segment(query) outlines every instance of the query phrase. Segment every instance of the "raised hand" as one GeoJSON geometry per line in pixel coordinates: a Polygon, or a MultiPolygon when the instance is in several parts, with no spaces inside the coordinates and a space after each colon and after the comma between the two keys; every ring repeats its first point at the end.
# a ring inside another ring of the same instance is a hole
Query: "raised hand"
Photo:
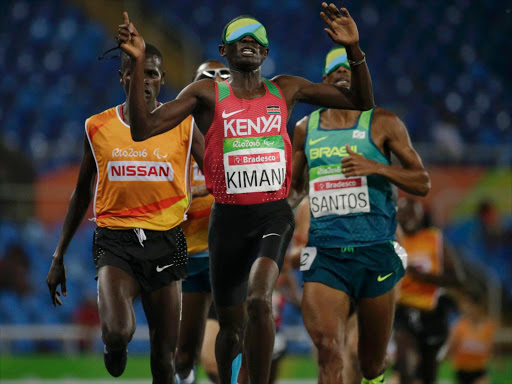
{"type": "Polygon", "coordinates": [[[383,164],[368,159],[365,157],[352,151],[348,145],[346,145],[346,149],[349,156],[345,157],[341,160],[342,167],[342,171],[345,177],[360,176],[367,176],[376,173],[377,168],[383,164]]]}
{"type": "Polygon", "coordinates": [[[332,40],[336,43],[347,47],[348,46],[359,43],[359,38],[357,26],[346,8],[341,8],[340,10],[333,4],[328,5],[324,1],[322,4],[323,10],[320,14],[322,18],[329,27],[324,29],[332,40]]]}
{"type": "Polygon", "coordinates": [[[50,269],[47,276],[46,281],[49,289],[52,302],[53,306],[59,305],[63,305],[59,297],[61,293],[57,289],[59,285],[61,285],[62,295],[67,297],[66,278],[65,266],[60,260],[53,259],[50,269]]]}
{"type": "Polygon", "coordinates": [[[143,56],[145,51],[145,44],[143,38],[139,34],[132,23],[130,23],[128,14],[127,12],[123,12],[124,23],[119,26],[117,39],[121,49],[133,59],[139,58],[143,56]]]}

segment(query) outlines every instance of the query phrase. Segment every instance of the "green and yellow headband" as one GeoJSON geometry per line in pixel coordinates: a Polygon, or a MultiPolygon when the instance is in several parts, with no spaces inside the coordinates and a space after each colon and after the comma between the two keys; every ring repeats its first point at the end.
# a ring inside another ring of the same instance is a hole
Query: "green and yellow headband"
{"type": "Polygon", "coordinates": [[[230,44],[240,40],[247,35],[251,36],[260,44],[266,48],[269,44],[267,33],[265,28],[259,21],[252,17],[246,16],[241,16],[228,23],[223,31],[222,38],[223,43],[230,44]]]}
{"type": "Polygon", "coordinates": [[[346,49],[342,46],[333,47],[329,52],[326,57],[323,74],[327,76],[333,72],[341,66],[343,66],[348,69],[350,69],[350,67],[347,56],[346,49]]]}

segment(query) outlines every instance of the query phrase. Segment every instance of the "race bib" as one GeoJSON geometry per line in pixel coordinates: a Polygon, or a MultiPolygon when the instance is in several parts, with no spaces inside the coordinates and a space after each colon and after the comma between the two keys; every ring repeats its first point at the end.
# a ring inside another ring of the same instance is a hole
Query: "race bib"
{"type": "Polygon", "coordinates": [[[301,254],[300,265],[300,271],[306,271],[310,269],[312,264],[315,259],[317,255],[317,248],[315,247],[304,247],[302,250],[301,254]]]}
{"type": "Polygon", "coordinates": [[[344,215],[352,213],[359,213],[370,212],[370,202],[367,181],[367,177],[345,177],[342,173],[340,164],[320,166],[316,167],[310,170],[310,182],[309,191],[311,212],[315,218],[330,215],[344,215]]]}
{"type": "Polygon", "coordinates": [[[280,190],[286,178],[286,162],[283,138],[279,135],[267,137],[231,138],[227,138],[223,140],[223,155],[225,172],[226,190],[227,194],[233,194],[257,192],[268,192],[280,190]]]}

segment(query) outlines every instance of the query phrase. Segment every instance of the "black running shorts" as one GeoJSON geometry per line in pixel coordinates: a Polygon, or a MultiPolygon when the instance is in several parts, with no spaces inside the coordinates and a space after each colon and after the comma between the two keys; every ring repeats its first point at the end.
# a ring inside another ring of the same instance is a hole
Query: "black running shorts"
{"type": "Polygon", "coordinates": [[[212,290],[216,306],[228,306],[241,304],[245,301],[247,293],[249,272],[255,260],[260,257],[266,257],[274,260],[281,269],[286,251],[294,230],[294,218],[293,213],[286,199],[254,205],[230,205],[214,203],[210,217],[209,236],[210,267],[212,290]]]}
{"type": "Polygon", "coordinates": [[[182,229],[178,226],[167,231],[160,231],[144,230],[146,239],[141,242],[134,229],[116,230],[100,227],[95,228],[93,239],[93,257],[95,266],[98,270],[105,265],[113,266],[123,270],[139,282],[144,292],[150,292],[166,286],[172,282],[186,277],[188,257],[185,236],[182,229]]]}

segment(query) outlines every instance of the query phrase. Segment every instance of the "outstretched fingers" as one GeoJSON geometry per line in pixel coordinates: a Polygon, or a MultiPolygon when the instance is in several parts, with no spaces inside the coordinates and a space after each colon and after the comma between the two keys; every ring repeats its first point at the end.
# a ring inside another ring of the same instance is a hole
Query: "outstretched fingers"
{"type": "Polygon", "coordinates": [[[328,8],[333,18],[338,18],[342,16],[339,9],[337,8],[335,4],[331,3],[328,8]]]}
{"type": "Polygon", "coordinates": [[[340,16],[351,18],[351,16],[347,8],[341,8],[340,11],[340,16]]]}
{"type": "Polygon", "coordinates": [[[329,27],[332,27],[332,22],[330,18],[323,12],[321,12],[320,15],[321,17],[324,21],[329,27]]]}
{"type": "Polygon", "coordinates": [[[331,19],[334,19],[335,17],[335,16],[331,8],[327,3],[323,2],[322,4],[323,12],[325,15],[331,19]]]}
{"type": "Polygon", "coordinates": [[[55,289],[58,287],[49,284],[49,289],[52,302],[53,306],[55,307],[58,305],[62,305],[61,301],[58,296],[60,296],[60,293],[55,289]]]}

